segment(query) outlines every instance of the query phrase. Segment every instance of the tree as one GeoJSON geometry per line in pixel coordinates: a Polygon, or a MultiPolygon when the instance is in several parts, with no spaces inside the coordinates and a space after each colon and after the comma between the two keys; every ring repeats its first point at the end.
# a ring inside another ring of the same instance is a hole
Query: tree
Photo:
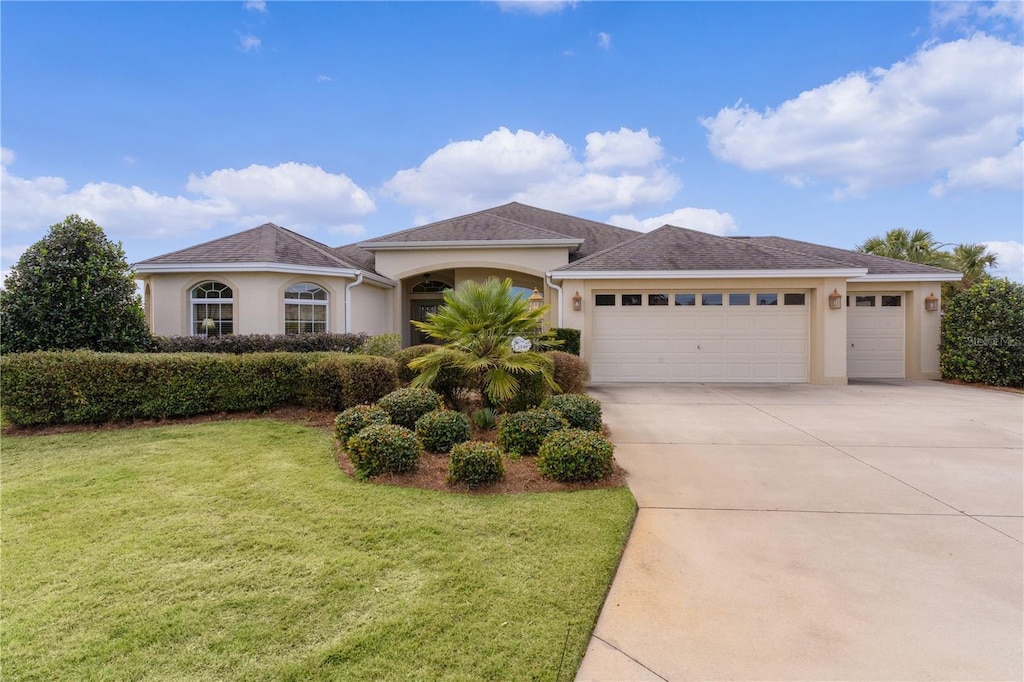
{"type": "Polygon", "coordinates": [[[91,221],[72,214],[62,222],[51,226],[49,234],[26,250],[4,281],[4,290],[0,295],[0,349],[4,352],[24,352],[36,350],[84,349],[100,351],[137,351],[147,349],[151,339],[134,281],[121,244],[108,241],[101,227],[91,221]]]}
{"type": "Polygon", "coordinates": [[[1007,279],[985,278],[968,289],[957,294],[949,301],[941,323],[940,348],[940,366],[943,378],[950,378],[968,382],[979,382],[992,385],[1024,387],[1024,285],[1007,279]]]}
{"type": "Polygon", "coordinates": [[[962,273],[963,278],[958,288],[962,290],[969,288],[978,282],[989,278],[988,268],[994,268],[997,264],[997,255],[987,251],[987,247],[983,244],[960,244],[955,246],[949,258],[949,267],[962,273]]]}
{"type": "Polygon", "coordinates": [[[462,371],[474,378],[483,395],[493,406],[511,400],[519,390],[521,377],[539,374],[552,389],[559,390],[553,379],[553,361],[536,348],[558,344],[544,335],[537,335],[536,330],[540,328],[547,306],[531,311],[528,300],[512,295],[512,281],[492,277],[483,282],[467,281],[444,293],[445,305],[423,322],[414,322],[417,328],[444,342],[438,349],[411,361],[409,367],[421,372],[413,381],[413,385],[430,386],[443,367],[450,366],[462,371]],[[517,336],[534,339],[533,349],[517,353],[512,347],[512,340],[517,336]]]}

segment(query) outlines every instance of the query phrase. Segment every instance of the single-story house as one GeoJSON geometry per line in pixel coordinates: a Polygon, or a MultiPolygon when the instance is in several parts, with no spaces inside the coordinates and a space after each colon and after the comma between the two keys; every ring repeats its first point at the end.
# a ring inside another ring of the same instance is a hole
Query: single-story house
{"type": "Polygon", "coordinates": [[[957,272],[779,237],[723,237],[669,225],[644,233],[512,202],[501,206],[334,248],[271,223],[137,263],[149,327],[158,335],[336,332],[397,333],[406,345],[424,342],[410,321],[421,320],[441,304],[443,292],[463,281],[506,276],[525,292],[538,291],[549,306],[548,326],[581,329],[582,355],[590,363],[594,382],[773,382],[843,384],[850,378],[938,379],[939,301],[941,282],[959,280],[957,272]]]}

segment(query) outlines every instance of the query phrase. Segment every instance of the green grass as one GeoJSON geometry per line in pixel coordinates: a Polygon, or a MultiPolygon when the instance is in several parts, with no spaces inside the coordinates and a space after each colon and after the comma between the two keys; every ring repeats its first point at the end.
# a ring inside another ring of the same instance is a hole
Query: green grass
{"type": "Polygon", "coordinates": [[[636,504],[627,489],[510,496],[457,495],[353,482],[336,468],[329,435],[304,426],[264,420],[3,439],[0,578],[2,679],[182,680],[229,679],[557,679],[573,678],[632,522],[636,504]]]}

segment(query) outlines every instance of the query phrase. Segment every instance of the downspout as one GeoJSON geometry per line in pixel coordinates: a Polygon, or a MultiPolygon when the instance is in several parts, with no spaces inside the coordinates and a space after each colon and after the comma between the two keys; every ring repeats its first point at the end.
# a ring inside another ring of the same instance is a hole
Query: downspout
{"type": "Polygon", "coordinates": [[[554,284],[554,283],[547,274],[544,279],[550,287],[558,292],[557,321],[557,327],[561,328],[563,325],[563,294],[561,286],[554,284]]]}
{"type": "Polygon", "coordinates": [[[345,286],[344,300],[345,308],[345,333],[351,333],[352,324],[351,303],[351,290],[362,283],[364,275],[361,271],[354,281],[345,286]]]}

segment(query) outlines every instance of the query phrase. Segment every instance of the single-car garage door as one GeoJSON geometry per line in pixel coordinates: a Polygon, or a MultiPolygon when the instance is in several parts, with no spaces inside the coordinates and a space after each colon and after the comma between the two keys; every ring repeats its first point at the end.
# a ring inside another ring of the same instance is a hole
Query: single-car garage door
{"type": "Polygon", "coordinates": [[[858,292],[847,297],[847,377],[852,378],[905,378],[905,324],[904,295],[897,293],[869,292],[858,292]]]}
{"type": "Polygon", "coordinates": [[[799,383],[808,381],[808,345],[809,323],[806,291],[743,291],[596,292],[590,302],[593,307],[591,368],[593,382],[778,382],[799,383]]]}

